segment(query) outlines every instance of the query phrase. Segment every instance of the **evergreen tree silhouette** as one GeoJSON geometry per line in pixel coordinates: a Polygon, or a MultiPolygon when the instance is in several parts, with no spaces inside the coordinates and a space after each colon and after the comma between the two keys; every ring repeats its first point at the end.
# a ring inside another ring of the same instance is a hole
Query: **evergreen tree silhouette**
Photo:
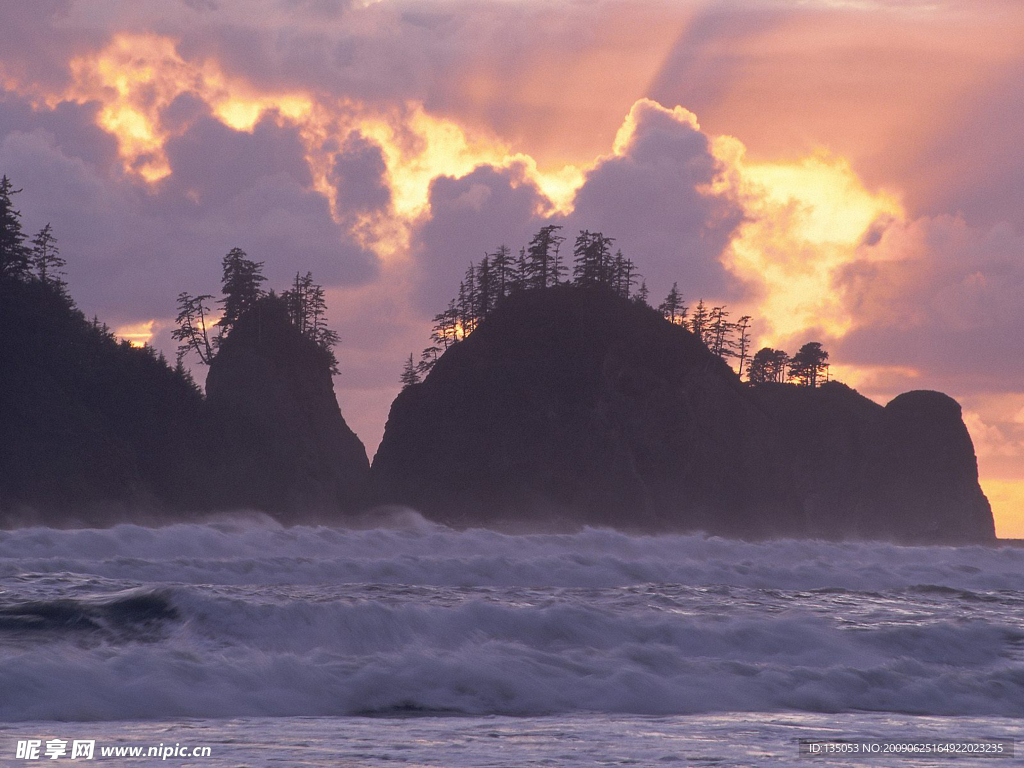
{"type": "Polygon", "coordinates": [[[418,367],[414,362],[413,354],[411,352],[402,371],[401,382],[403,386],[403,390],[411,386],[419,383],[420,379],[420,372],[418,367]]]}
{"type": "Polygon", "coordinates": [[[464,338],[475,329],[477,317],[478,297],[475,269],[472,264],[467,269],[464,279],[460,284],[457,302],[458,310],[458,327],[460,338],[464,338]]]}
{"type": "Polygon", "coordinates": [[[624,257],[620,248],[617,252],[613,260],[612,275],[612,280],[613,288],[618,295],[624,298],[629,299],[637,280],[636,272],[634,263],[629,259],[624,257]]]}
{"type": "Polygon", "coordinates": [[[775,350],[768,347],[764,347],[756,352],[752,359],[747,372],[749,382],[753,384],[761,384],[775,381],[775,376],[772,363],[775,350]]]}
{"type": "Polygon", "coordinates": [[[260,284],[266,280],[262,273],[263,262],[257,262],[250,260],[242,249],[235,247],[226,254],[222,261],[223,272],[222,279],[222,288],[223,298],[218,302],[223,304],[224,312],[219,324],[225,330],[235,323],[242,314],[255,305],[264,294],[260,284]]]}
{"type": "Polygon", "coordinates": [[[526,255],[526,283],[528,287],[541,289],[558,284],[564,271],[559,255],[559,249],[564,238],[558,235],[559,225],[547,225],[539,230],[528,245],[526,255]]]}
{"type": "Polygon", "coordinates": [[[639,289],[633,299],[640,305],[649,306],[649,290],[645,281],[642,281],[639,289]]]}
{"type": "Polygon", "coordinates": [[[770,369],[775,382],[780,383],[784,383],[790,358],[784,350],[772,350],[771,363],[770,369]]]}
{"type": "Polygon", "coordinates": [[[728,321],[729,313],[724,306],[716,306],[710,310],[708,323],[707,344],[710,351],[724,359],[734,356],[735,352],[732,336],[733,326],[728,321]]]}
{"type": "Polygon", "coordinates": [[[25,280],[30,276],[31,252],[24,244],[25,237],[21,224],[21,213],[13,207],[12,197],[22,191],[15,188],[5,174],[0,180],[0,280],[25,280]]]}
{"type": "Polygon", "coordinates": [[[708,343],[709,327],[710,319],[708,310],[703,300],[704,299],[700,299],[691,316],[689,330],[706,344],[708,343]]]}
{"type": "Polygon", "coordinates": [[[495,289],[496,299],[502,299],[510,293],[514,282],[514,275],[515,267],[511,258],[511,252],[507,246],[501,245],[491,256],[491,267],[495,289]]]}
{"type": "Polygon", "coordinates": [[[474,314],[478,318],[485,317],[492,311],[498,300],[497,289],[494,278],[494,274],[489,255],[485,254],[476,269],[476,301],[474,314]]]}
{"type": "Polygon", "coordinates": [[[819,342],[808,342],[802,346],[796,354],[789,360],[789,376],[803,386],[816,387],[821,379],[826,373],[828,366],[828,352],[824,350],[819,342]]]}
{"type": "MultiPolygon", "coordinates": [[[[684,324],[687,312],[687,308],[683,303],[681,296],[678,290],[678,283],[673,283],[672,287],[664,302],[659,305],[658,309],[667,320],[674,324],[684,324]]],[[[642,286],[645,290],[646,285],[642,286]]]]}
{"type": "Polygon", "coordinates": [[[459,341],[459,325],[460,311],[455,299],[449,302],[447,309],[433,318],[434,323],[431,338],[435,345],[445,350],[459,341]]]}
{"type": "Polygon", "coordinates": [[[575,242],[574,249],[574,283],[578,286],[612,286],[614,273],[611,246],[614,240],[606,237],[600,232],[590,232],[586,230],[581,230],[575,242]]]}
{"type": "Polygon", "coordinates": [[[40,281],[56,289],[61,293],[66,293],[66,284],[63,269],[66,263],[60,255],[56,237],[52,234],[52,226],[48,222],[32,240],[32,261],[40,281]]]}
{"type": "Polygon", "coordinates": [[[310,299],[313,288],[313,280],[311,272],[307,272],[304,276],[297,271],[291,288],[283,292],[282,297],[285,301],[291,321],[305,334],[309,332],[313,324],[313,312],[310,299]]]}
{"type": "Polygon", "coordinates": [[[424,349],[421,353],[420,357],[420,361],[417,365],[417,371],[422,376],[426,376],[436,362],[443,350],[434,343],[424,349]]]}
{"type": "Polygon", "coordinates": [[[171,334],[172,338],[180,342],[177,351],[177,359],[180,364],[189,352],[194,351],[202,364],[209,365],[214,357],[214,351],[209,337],[206,319],[210,310],[206,303],[213,298],[212,295],[206,294],[193,297],[188,292],[181,292],[178,297],[178,314],[176,318],[177,328],[171,334]]]}
{"type": "Polygon", "coordinates": [[[521,248],[517,259],[512,286],[512,291],[525,290],[529,285],[529,270],[525,247],[521,248]]]}
{"type": "Polygon", "coordinates": [[[739,367],[738,374],[742,379],[746,358],[747,360],[750,341],[749,329],[752,317],[744,314],[737,322],[734,326],[734,328],[738,334],[737,345],[737,355],[739,358],[739,367]]]}

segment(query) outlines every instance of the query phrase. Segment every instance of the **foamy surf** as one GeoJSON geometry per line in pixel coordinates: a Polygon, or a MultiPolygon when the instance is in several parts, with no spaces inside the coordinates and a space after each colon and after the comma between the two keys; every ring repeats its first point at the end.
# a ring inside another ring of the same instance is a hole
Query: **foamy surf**
{"type": "Polygon", "coordinates": [[[143,583],[246,584],[324,584],[361,583],[454,586],[610,587],[640,584],[730,585],[758,588],[880,590],[929,585],[974,591],[1019,590],[1024,584],[1024,547],[904,547],[881,543],[834,543],[805,540],[783,540],[754,543],[685,535],[635,536],[605,529],[586,529],[578,533],[513,535],[484,530],[456,531],[427,522],[411,511],[388,519],[391,527],[355,529],[297,526],[286,529],[264,517],[234,518],[210,524],[182,524],[153,528],[125,524],[102,530],[63,530],[36,528],[0,532],[0,579],[16,579],[27,572],[37,578],[62,574],[143,583]]]}
{"type": "Polygon", "coordinates": [[[387,529],[282,528],[265,520],[99,530],[28,529],[0,534],[0,720],[88,720],[369,715],[684,715],[725,712],[885,712],[923,715],[1024,716],[1024,594],[1020,589],[1024,550],[778,541],[755,544],[695,536],[633,536],[605,530],[515,536],[482,530],[453,531],[407,516],[387,529]]]}

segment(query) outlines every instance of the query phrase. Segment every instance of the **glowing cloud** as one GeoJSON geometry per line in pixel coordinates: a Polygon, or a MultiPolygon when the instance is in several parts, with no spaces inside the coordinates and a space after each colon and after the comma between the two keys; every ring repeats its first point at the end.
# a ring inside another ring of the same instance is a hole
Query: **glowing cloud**
{"type": "Polygon", "coordinates": [[[379,145],[383,150],[393,207],[390,216],[362,215],[352,228],[362,243],[384,256],[394,256],[408,247],[407,225],[426,211],[431,181],[440,176],[461,176],[481,165],[518,168],[544,192],[551,205],[538,213],[567,212],[584,174],[571,165],[542,173],[531,156],[512,152],[508,145],[492,135],[470,135],[465,128],[450,120],[431,115],[419,103],[411,102],[381,110],[350,100],[298,91],[268,92],[240,78],[228,77],[215,60],[188,61],[179,54],[174,39],[154,34],[118,34],[102,51],[70,60],[71,84],[64,92],[45,94],[40,100],[53,109],[60,101],[99,102],[98,125],[116,138],[125,171],[153,184],[169,176],[171,169],[164,151],[167,141],[185,129],[166,116],[177,98],[187,95],[202,101],[217,120],[234,130],[251,132],[262,117],[270,112],[300,129],[315,189],[329,199],[337,221],[342,222],[345,213],[337,210],[336,191],[329,179],[336,147],[356,131],[379,145]]]}
{"type": "Polygon", "coordinates": [[[718,145],[733,163],[742,191],[749,219],[732,244],[726,263],[737,275],[755,285],[760,295],[759,313],[772,328],[768,335],[779,339],[812,328],[834,337],[842,336],[853,326],[853,319],[833,285],[838,269],[861,258],[858,249],[878,224],[905,216],[900,202],[892,194],[868,191],[845,159],[821,153],[791,163],[747,164],[734,144],[718,145]]]}
{"type": "Polygon", "coordinates": [[[98,54],[73,58],[69,64],[73,82],[65,93],[47,95],[44,100],[51,106],[64,99],[78,102],[99,101],[102,105],[98,118],[99,125],[116,137],[126,171],[137,173],[146,181],[156,182],[171,172],[162,148],[172,132],[160,115],[180,95],[188,93],[200,97],[224,123],[237,130],[250,130],[264,112],[273,108],[290,119],[300,119],[312,110],[312,102],[303,94],[261,94],[242,81],[228,79],[214,61],[187,62],[178,54],[173,39],[152,34],[119,34],[98,54]]]}
{"type": "Polygon", "coordinates": [[[127,342],[134,347],[142,347],[150,343],[153,338],[157,321],[152,319],[144,322],[124,325],[117,327],[114,331],[115,336],[127,342]]]}

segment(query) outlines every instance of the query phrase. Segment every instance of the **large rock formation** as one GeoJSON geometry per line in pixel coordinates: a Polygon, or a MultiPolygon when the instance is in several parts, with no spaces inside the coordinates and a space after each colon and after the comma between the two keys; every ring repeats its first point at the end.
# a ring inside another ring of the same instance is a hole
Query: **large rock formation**
{"type": "Polygon", "coordinates": [[[363,444],[345,423],[334,395],[330,367],[323,350],[290,322],[284,302],[275,296],[265,297],[236,323],[223,342],[208,372],[203,419],[209,463],[208,505],[215,509],[247,508],[266,511],[290,522],[337,518],[343,511],[355,509],[364,503],[370,469],[363,444]]]}
{"type": "Polygon", "coordinates": [[[122,521],[159,522],[215,510],[256,509],[278,515],[285,523],[334,518],[365,503],[369,472],[365,450],[342,417],[333,393],[329,362],[321,348],[292,325],[280,299],[268,297],[237,323],[222,345],[208,375],[206,400],[187,374],[172,369],[150,349],[136,349],[86,320],[59,289],[38,282],[0,282],[0,360],[0,426],[0,527],[34,524],[61,525],[107,525],[122,521]]]}
{"type": "Polygon", "coordinates": [[[979,487],[972,444],[953,401],[937,393],[908,393],[883,408],[839,383],[813,389],[784,385],[750,388],[688,331],[664,321],[655,311],[601,291],[562,287],[518,294],[504,301],[471,336],[445,353],[425,381],[403,390],[394,403],[372,473],[379,500],[412,505],[429,517],[448,524],[535,528],[597,524],[637,530],[702,530],[717,534],[750,537],[798,535],[837,538],[886,538],[901,541],[985,541],[994,538],[991,513],[979,487]]]}
{"type": "Polygon", "coordinates": [[[196,452],[202,396],[190,379],[168,367],[151,349],[139,349],[115,340],[104,327],[88,322],[59,286],[36,281],[0,281],[0,498],[0,527],[34,524],[63,525],[104,525],[130,518],[140,521],[156,520],[171,510],[195,509],[201,497],[191,480],[203,469],[196,452]]]}
{"type": "Polygon", "coordinates": [[[955,400],[939,392],[914,391],[900,395],[887,404],[876,452],[879,499],[902,513],[889,519],[891,535],[897,538],[916,538],[928,541],[960,541],[994,538],[994,529],[990,507],[978,484],[978,471],[972,441],[961,416],[961,408],[955,400]]]}

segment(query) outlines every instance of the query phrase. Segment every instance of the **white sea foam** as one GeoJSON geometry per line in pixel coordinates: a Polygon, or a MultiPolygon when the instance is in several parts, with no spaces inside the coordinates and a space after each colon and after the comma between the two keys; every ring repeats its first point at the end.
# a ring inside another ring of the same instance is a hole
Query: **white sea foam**
{"type": "Polygon", "coordinates": [[[1024,547],[906,547],[877,543],[828,543],[819,541],[791,540],[750,543],[700,536],[633,536],[614,531],[589,529],[573,534],[509,535],[486,530],[452,531],[408,513],[399,527],[358,530],[323,527],[284,528],[264,518],[241,518],[213,524],[181,524],[157,528],[123,525],[103,530],[58,530],[39,527],[0,533],[0,578],[26,572],[87,574],[121,580],[207,584],[362,583],[456,585],[603,587],[647,583],[704,585],[723,584],[766,588],[880,590],[923,584],[974,590],[1020,589],[1024,583],[1024,547]]]}
{"type": "Polygon", "coordinates": [[[949,715],[1024,715],[1024,550],[1009,548],[906,547],[797,541],[747,543],[697,536],[631,536],[606,530],[515,536],[480,530],[454,532],[403,513],[390,528],[351,530],[317,527],[283,528],[263,518],[150,528],[127,525],[91,531],[32,529],[0,533],[0,721],[409,713],[526,714],[588,712],[654,714],[792,710],[813,712],[870,711],[949,715]]]}
{"type": "Polygon", "coordinates": [[[162,640],[93,647],[79,643],[43,642],[7,655],[0,663],[0,719],[92,719],[429,712],[530,714],[588,711],[656,714],[789,709],[813,711],[894,711],[927,714],[1024,715],[1024,669],[1005,654],[1007,647],[1024,642],[1024,631],[1010,626],[947,620],[924,626],[891,626],[866,630],[844,629],[825,617],[790,610],[767,616],[735,615],[692,616],[666,611],[627,611],[574,605],[518,606],[474,600],[453,607],[411,603],[270,602],[212,596],[179,587],[169,599],[182,615],[162,640]]]}

